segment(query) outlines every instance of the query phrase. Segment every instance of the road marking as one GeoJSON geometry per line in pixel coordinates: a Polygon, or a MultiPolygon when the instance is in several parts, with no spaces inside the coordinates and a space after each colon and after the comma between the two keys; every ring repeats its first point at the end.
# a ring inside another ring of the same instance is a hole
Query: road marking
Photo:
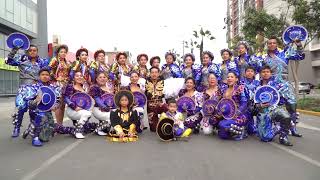
{"type": "Polygon", "coordinates": [[[61,151],[50,158],[40,165],[40,167],[31,172],[24,176],[21,180],[30,180],[34,179],[37,175],[46,169],[52,164],[63,157],[65,155],[77,146],[82,142],[84,141],[84,139],[80,139],[73,143],[68,146],[61,151]]]}
{"type": "Polygon", "coordinates": [[[273,145],[273,146],[285,151],[286,152],[305,161],[310,163],[320,168],[320,162],[309,157],[305,155],[290,149],[289,149],[282,145],[278,144],[274,142],[269,143],[272,145],[273,145]]]}
{"type": "Polygon", "coordinates": [[[302,122],[300,122],[296,125],[299,127],[312,130],[320,131],[320,128],[315,127],[304,123],[302,122]]]}

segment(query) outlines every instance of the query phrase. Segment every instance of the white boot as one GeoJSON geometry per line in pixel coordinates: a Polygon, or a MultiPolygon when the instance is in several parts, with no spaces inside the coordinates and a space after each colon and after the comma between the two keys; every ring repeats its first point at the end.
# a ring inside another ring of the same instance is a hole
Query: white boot
{"type": "Polygon", "coordinates": [[[106,136],[108,134],[100,130],[98,130],[97,133],[99,136],[106,136]]]}

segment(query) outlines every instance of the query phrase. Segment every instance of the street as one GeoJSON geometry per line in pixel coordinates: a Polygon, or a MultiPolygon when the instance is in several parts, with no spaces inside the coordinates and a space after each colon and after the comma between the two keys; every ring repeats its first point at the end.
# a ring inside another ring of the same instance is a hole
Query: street
{"type": "MultiPolygon", "coordinates": [[[[77,140],[68,135],[57,135],[42,147],[38,148],[31,146],[31,139],[11,138],[12,125],[10,116],[14,106],[14,98],[1,98],[0,107],[1,120],[0,127],[0,180],[47,180],[66,179],[70,180],[87,179],[116,179],[145,180],[149,179],[180,180],[194,179],[204,180],[209,179],[232,180],[236,179],[257,180],[283,179],[298,180],[320,180],[320,118],[315,116],[301,115],[301,121],[298,126],[303,138],[289,137],[294,145],[293,147],[284,147],[278,143],[278,136],[272,143],[263,143],[255,137],[250,137],[242,141],[234,141],[222,140],[215,136],[193,135],[189,141],[181,141],[165,143],[160,141],[156,134],[145,132],[140,136],[139,142],[122,144],[107,142],[104,137],[99,137],[94,134],[87,135],[85,140],[77,140]]],[[[28,120],[27,113],[25,115],[23,130],[28,120]]],[[[71,124],[67,119],[66,124],[71,124]]]]}

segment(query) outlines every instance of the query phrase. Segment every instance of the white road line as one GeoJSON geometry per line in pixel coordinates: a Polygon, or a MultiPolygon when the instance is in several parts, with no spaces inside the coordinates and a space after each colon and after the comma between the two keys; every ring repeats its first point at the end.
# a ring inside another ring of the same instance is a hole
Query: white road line
{"type": "Polygon", "coordinates": [[[71,144],[58,153],[53,156],[47,160],[42,164],[41,163],[40,167],[29,173],[23,177],[22,178],[21,180],[30,180],[34,179],[37,175],[46,169],[52,164],[63,157],[65,155],[77,146],[82,142],[85,140],[83,139],[79,140],[77,140],[77,141],[71,144]]]}
{"type": "Polygon", "coordinates": [[[278,144],[274,142],[271,142],[270,144],[294,156],[299,158],[316,166],[320,168],[320,162],[309,157],[305,155],[290,149],[282,145],[278,144]]]}
{"type": "Polygon", "coordinates": [[[300,122],[296,125],[299,127],[312,130],[319,131],[320,131],[320,128],[315,127],[304,123],[302,122],[300,122]]]}

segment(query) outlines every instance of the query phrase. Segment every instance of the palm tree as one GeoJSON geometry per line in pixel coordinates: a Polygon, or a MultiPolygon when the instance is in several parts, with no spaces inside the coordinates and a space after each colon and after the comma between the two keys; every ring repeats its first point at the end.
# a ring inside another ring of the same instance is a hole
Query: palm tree
{"type": "Polygon", "coordinates": [[[198,41],[195,41],[193,42],[196,47],[200,49],[200,59],[203,51],[204,45],[203,39],[205,38],[208,38],[210,40],[214,40],[215,38],[211,33],[209,30],[205,30],[205,32],[201,26],[201,28],[198,33],[198,31],[192,31],[194,32],[193,35],[198,41]]]}

